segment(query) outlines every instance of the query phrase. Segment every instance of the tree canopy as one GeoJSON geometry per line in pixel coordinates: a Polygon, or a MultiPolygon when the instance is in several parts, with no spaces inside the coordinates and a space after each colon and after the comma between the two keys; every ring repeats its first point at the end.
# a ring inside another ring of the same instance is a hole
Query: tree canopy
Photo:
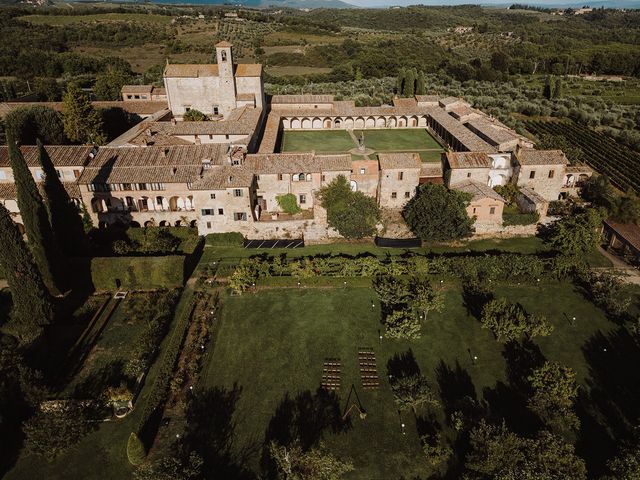
{"type": "Polygon", "coordinates": [[[511,340],[515,340],[526,334],[530,339],[535,336],[548,336],[553,330],[553,325],[549,324],[544,317],[527,313],[519,303],[512,303],[504,299],[494,299],[487,302],[482,309],[481,323],[483,328],[490,329],[494,334],[497,340],[501,342],[507,342],[511,340]]]}
{"type": "Polygon", "coordinates": [[[9,155],[17,191],[17,201],[27,235],[28,244],[44,280],[50,287],[59,291],[63,291],[65,286],[65,274],[62,265],[62,260],[49,219],[49,215],[36,184],[19,148],[18,149],[10,134],[8,134],[7,139],[9,155]]]}
{"type": "Polygon", "coordinates": [[[5,126],[7,133],[11,135],[16,142],[22,145],[35,145],[38,138],[45,142],[43,143],[57,145],[65,143],[64,127],[60,114],[54,110],[48,107],[39,105],[18,108],[8,113],[5,118],[5,126]]]}
{"type": "Polygon", "coordinates": [[[376,225],[382,215],[375,199],[357,191],[352,191],[345,175],[340,175],[319,191],[319,196],[322,207],[326,209],[328,224],[346,238],[361,238],[374,235],[376,231],[376,225]]]}
{"type": "Polygon", "coordinates": [[[588,209],[581,213],[563,218],[555,222],[551,227],[546,239],[549,244],[555,249],[560,252],[567,255],[579,256],[584,255],[590,252],[597,246],[600,239],[600,228],[603,214],[602,211],[595,209],[588,209]]]}
{"type": "Polygon", "coordinates": [[[576,381],[576,373],[570,368],[555,362],[546,362],[539,368],[534,370],[528,378],[534,393],[529,402],[529,406],[549,427],[561,429],[564,425],[576,428],[580,422],[572,409],[578,393],[576,381]]]}
{"type": "Polygon", "coordinates": [[[103,130],[103,124],[101,114],[93,107],[86,94],[83,93],[78,86],[72,83],[68,87],[63,99],[63,121],[65,134],[70,141],[85,144],[95,144],[99,145],[104,143],[106,139],[103,130]]]}
{"type": "Polygon", "coordinates": [[[586,468],[583,460],[575,454],[574,447],[551,433],[542,430],[535,438],[522,437],[508,430],[504,425],[496,426],[489,424],[483,420],[470,432],[470,451],[466,459],[467,479],[477,479],[510,480],[514,479],[525,480],[582,480],[586,479],[586,468]]]}
{"type": "Polygon", "coordinates": [[[52,300],[34,260],[31,252],[23,240],[22,235],[5,207],[0,203],[0,245],[4,246],[0,250],[0,264],[5,275],[12,295],[13,305],[9,329],[21,342],[26,344],[30,343],[40,335],[43,326],[51,323],[54,315],[52,300]]]}
{"type": "Polygon", "coordinates": [[[408,225],[414,233],[424,241],[448,241],[471,236],[473,220],[467,214],[466,207],[471,197],[467,193],[447,189],[444,185],[425,184],[418,187],[417,193],[406,205],[404,211],[404,217],[408,225]]]}

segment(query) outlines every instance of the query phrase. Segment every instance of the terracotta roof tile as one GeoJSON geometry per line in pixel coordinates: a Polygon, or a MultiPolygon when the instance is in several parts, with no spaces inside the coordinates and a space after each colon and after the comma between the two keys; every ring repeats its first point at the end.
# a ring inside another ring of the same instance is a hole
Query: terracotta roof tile
{"type": "Polygon", "coordinates": [[[311,152],[307,153],[256,154],[247,155],[244,161],[246,168],[258,174],[295,173],[308,173],[332,171],[341,171],[350,172],[351,168],[351,157],[349,154],[335,155],[315,155],[311,152]]]}
{"type": "MultiPolygon", "coordinates": [[[[9,200],[15,200],[17,197],[16,187],[14,183],[0,183],[0,199],[9,200]]],[[[80,198],[81,196],[79,187],[77,183],[73,182],[63,182],[63,186],[71,198],[80,198]]],[[[44,195],[43,184],[42,182],[36,182],[41,195],[44,195]]]]}
{"type": "Polygon", "coordinates": [[[452,186],[453,189],[469,193],[473,195],[472,201],[476,201],[485,198],[490,198],[497,201],[505,202],[504,198],[502,197],[490,187],[484,184],[478,182],[472,181],[466,181],[452,186]]]}
{"type": "MultiPolygon", "coordinates": [[[[87,163],[94,148],[93,146],[50,145],[45,147],[55,167],[65,167],[82,166],[87,163]]],[[[25,161],[29,167],[38,167],[40,166],[37,146],[21,146],[20,149],[24,157],[25,161]]],[[[0,167],[9,167],[10,163],[7,146],[0,146],[0,167]]]]}
{"type": "Polygon", "coordinates": [[[394,169],[410,169],[414,168],[419,169],[421,166],[420,156],[416,153],[380,153],[378,156],[381,170],[394,169]]]}
{"type": "Polygon", "coordinates": [[[520,149],[515,152],[516,159],[520,165],[566,165],[569,163],[564,153],[560,150],[546,150],[524,149],[520,149]]]}
{"type": "Polygon", "coordinates": [[[217,190],[229,188],[234,188],[251,187],[254,180],[254,173],[243,166],[231,166],[227,165],[223,166],[217,165],[206,169],[199,179],[195,180],[191,187],[194,190],[217,190]]]}
{"type": "Polygon", "coordinates": [[[274,95],[271,99],[271,104],[307,104],[330,103],[334,102],[334,95],[274,95]]]}
{"type": "Polygon", "coordinates": [[[492,161],[488,154],[484,152],[454,152],[450,151],[445,154],[451,169],[470,168],[490,168],[492,161]]]}

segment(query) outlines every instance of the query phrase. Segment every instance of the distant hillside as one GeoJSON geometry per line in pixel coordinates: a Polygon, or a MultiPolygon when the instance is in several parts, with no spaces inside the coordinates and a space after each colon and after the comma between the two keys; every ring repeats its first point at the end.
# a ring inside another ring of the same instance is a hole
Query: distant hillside
{"type": "MultiPolygon", "coordinates": [[[[282,8],[314,9],[321,8],[336,8],[340,9],[349,8],[357,8],[352,4],[339,0],[231,0],[149,0],[150,3],[174,4],[195,5],[231,5],[258,8],[265,8],[269,7],[282,8]]],[[[139,3],[138,0],[124,0],[124,2],[135,3],[139,3]]],[[[0,0],[0,3],[5,2],[11,2],[14,0],[0,0]]]]}

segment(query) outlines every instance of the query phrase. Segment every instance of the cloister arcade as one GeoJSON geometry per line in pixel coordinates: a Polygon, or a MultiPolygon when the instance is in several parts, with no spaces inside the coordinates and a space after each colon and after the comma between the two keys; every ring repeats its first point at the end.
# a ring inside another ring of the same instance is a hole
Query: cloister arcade
{"type": "Polygon", "coordinates": [[[285,130],[338,129],[390,128],[400,128],[425,127],[428,125],[427,120],[427,115],[417,114],[413,115],[359,115],[350,116],[346,115],[334,116],[291,116],[282,118],[282,125],[285,130]]]}

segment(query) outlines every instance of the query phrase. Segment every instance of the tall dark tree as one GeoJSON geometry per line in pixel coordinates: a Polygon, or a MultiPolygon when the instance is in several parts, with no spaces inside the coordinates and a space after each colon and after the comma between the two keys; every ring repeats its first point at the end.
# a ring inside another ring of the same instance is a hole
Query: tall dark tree
{"type": "Polygon", "coordinates": [[[558,78],[555,83],[553,93],[553,98],[557,99],[561,98],[563,94],[563,90],[562,79],[558,78]]]}
{"type": "Polygon", "coordinates": [[[545,83],[543,89],[543,94],[544,98],[548,99],[548,100],[552,98],[552,90],[551,81],[550,77],[546,76],[545,83]]]}
{"type": "Polygon", "coordinates": [[[49,220],[48,213],[36,184],[20,150],[16,145],[11,134],[7,131],[7,141],[10,160],[16,185],[18,206],[23,220],[28,239],[28,243],[45,282],[49,287],[58,291],[63,291],[64,287],[62,261],[49,220]]]}
{"type": "Polygon", "coordinates": [[[408,97],[413,97],[415,93],[415,86],[417,78],[417,74],[415,69],[408,69],[406,73],[405,81],[404,85],[403,96],[408,97]]]}
{"type": "Polygon", "coordinates": [[[57,174],[54,166],[43,144],[38,140],[39,161],[45,174],[44,185],[44,191],[48,208],[51,226],[56,239],[61,250],[69,256],[79,256],[86,255],[88,248],[82,220],[79,210],[73,203],[57,174]]]}
{"type": "Polygon", "coordinates": [[[23,239],[18,227],[12,219],[8,210],[0,204],[0,259],[0,264],[5,274],[12,296],[13,306],[10,323],[7,329],[23,343],[28,344],[39,336],[42,327],[52,322],[54,313],[52,300],[30,251],[23,239]]]}
{"type": "Polygon", "coordinates": [[[415,94],[418,95],[425,95],[426,93],[426,82],[425,75],[423,71],[418,72],[418,77],[416,83],[416,89],[415,94]]]}

